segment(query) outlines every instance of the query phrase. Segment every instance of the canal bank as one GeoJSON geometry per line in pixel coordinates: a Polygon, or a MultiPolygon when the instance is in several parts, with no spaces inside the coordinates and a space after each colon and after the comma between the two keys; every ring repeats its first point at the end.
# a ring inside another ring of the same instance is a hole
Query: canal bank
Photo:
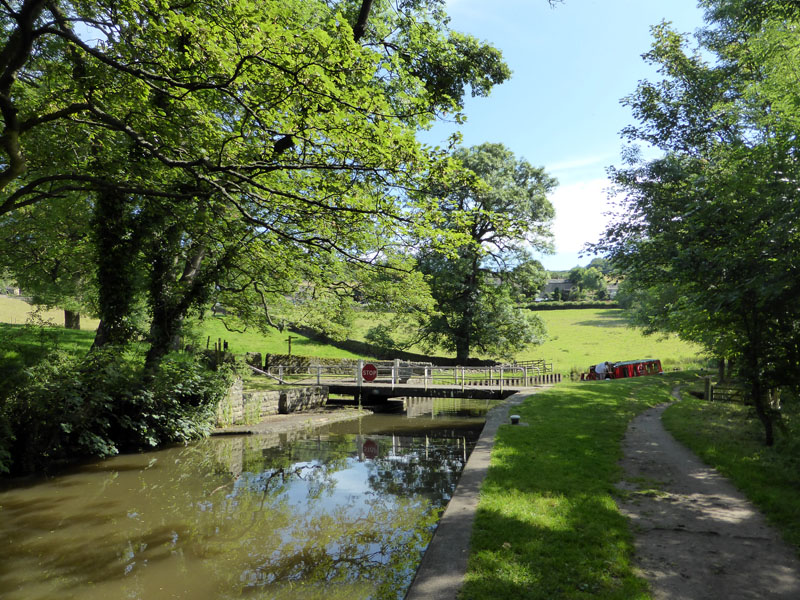
{"type": "Polygon", "coordinates": [[[232,435],[247,435],[278,434],[307,429],[311,429],[339,422],[346,421],[373,414],[371,410],[339,406],[325,406],[305,411],[287,414],[276,414],[263,417],[259,422],[252,424],[242,424],[219,427],[213,430],[211,435],[215,436],[232,435]]]}
{"type": "Polygon", "coordinates": [[[419,566],[414,579],[404,600],[456,600],[466,572],[472,529],[479,500],[481,485],[488,471],[496,434],[500,426],[510,423],[509,417],[511,409],[542,388],[528,388],[520,391],[510,397],[502,404],[487,412],[486,422],[479,438],[463,470],[457,487],[439,523],[419,566]]]}

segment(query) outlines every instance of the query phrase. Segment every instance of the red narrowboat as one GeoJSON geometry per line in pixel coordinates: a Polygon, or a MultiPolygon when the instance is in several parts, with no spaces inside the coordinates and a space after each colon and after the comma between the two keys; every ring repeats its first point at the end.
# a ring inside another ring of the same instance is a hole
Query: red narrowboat
{"type": "MultiPolygon", "coordinates": [[[[606,368],[604,373],[598,373],[595,366],[590,367],[588,374],[583,374],[582,380],[616,379],[658,374],[662,373],[662,367],[659,359],[642,359],[640,360],[625,361],[614,363],[605,363],[606,368]]],[[[603,366],[602,362],[599,366],[603,366]]]]}

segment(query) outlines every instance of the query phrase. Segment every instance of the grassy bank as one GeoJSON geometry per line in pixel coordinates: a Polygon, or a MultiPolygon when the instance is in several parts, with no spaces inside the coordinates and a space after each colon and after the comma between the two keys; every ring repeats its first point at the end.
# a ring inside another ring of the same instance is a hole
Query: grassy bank
{"type": "Polygon", "coordinates": [[[639,330],[630,328],[621,309],[577,309],[573,310],[551,311],[537,313],[545,323],[549,338],[541,346],[522,349],[516,356],[517,360],[544,358],[553,363],[557,372],[568,374],[574,367],[580,371],[587,371],[589,366],[605,360],[613,362],[647,358],[660,359],[665,370],[695,368],[700,366],[699,347],[674,337],[644,336],[639,330]]]}
{"type": "Polygon", "coordinates": [[[776,444],[772,447],[765,447],[763,428],[755,415],[752,407],[729,403],[710,403],[684,395],[683,400],[667,409],[663,417],[664,424],[673,436],[732,481],[782,532],[785,540],[800,552],[800,445],[800,404],[795,398],[784,402],[783,419],[784,429],[776,431],[776,444]]]}
{"type": "MultiPolygon", "coordinates": [[[[669,400],[672,387],[692,385],[696,377],[694,373],[668,373],[661,376],[605,382],[569,383],[532,396],[516,409],[526,426],[502,426],[497,436],[489,472],[484,483],[474,529],[467,577],[461,598],[465,600],[568,599],[650,599],[646,583],[638,577],[631,565],[633,550],[628,521],[616,510],[614,485],[622,475],[617,463],[621,455],[621,441],[630,419],[647,408],[669,400]]],[[[800,490],[800,402],[793,399],[784,402],[784,431],[773,449],[763,446],[763,432],[751,409],[740,405],[704,402],[687,396],[664,413],[665,426],[682,442],[729,478],[756,504],[800,554],[800,506],[797,501],[800,490]]]]}
{"type": "Polygon", "coordinates": [[[628,600],[648,597],[646,582],[636,576],[630,562],[633,550],[628,523],[616,508],[614,483],[620,479],[620,443],[631,417],[669,398],[670,389],[686,375],[670,374],[658,377],[647,377],[609,382],[570,383],[530,397],[516,410],[527,427],[501,426],[493,452],[491,467],[481,491],[481,499],[473,533],[471,553],[463,598],[477,600],[575,598],[628,600]]]}
{"type": "MultiPolygon", "coordinates": [[[[538,313],[547,326],[548,338],[543,345],[519,348],[515,360],[545,359],[553,363],[556,371],[567,375],[573,369],[584,371],[591,365],[604,360],[617,361],[651,357],[661,359],[665,369],[694,367],[699,365],[698,347],[672,337],[666,339],[644,336],[637,330],[630,328],[620,309],[577,309],[557,311],[547,311],[538,313]]],[[[296,355],[338,358],[359,358],[351,352],[309,339],[301,335],[273,330],[265,334],[249,329],[244,332],[231,332],[217,319],[209,317],[193,326],[193,341],[198,347],[212,346],[219,339],[228,341],[230,351],[235,353],[256,352],[275,354],[286,354],[288,350],[288,337],[292,335],[292,353],[296,355]]],[[[24,324],[29,318],[31,307],[18,299],[0,297],[0,323],[24,324]]],[[[369,327],[389,319],[388,315],[361,313],[356,318],[350,338],[362,342],[369,327]]],[[[98,321],[84,318],[82,322],[83,337],[72,334],[63,343],[81,345],[85,339],[91,343],[92,332],[98,321]]],[[[58,311],[45,311],[41,316],[56,325],[63,324],[63,315],[58,311]]],[[[409,350],[422,353],[424,349],[417,346],[409,350]]],[[[446,352],[440,351],[439,355],[446,356],[446,352]]]]}

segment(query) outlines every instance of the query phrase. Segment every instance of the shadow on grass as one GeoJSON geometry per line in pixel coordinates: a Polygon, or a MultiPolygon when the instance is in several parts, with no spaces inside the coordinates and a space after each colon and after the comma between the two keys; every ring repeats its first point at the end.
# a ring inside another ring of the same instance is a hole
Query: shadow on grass
{"type": "Polygon", "coordinates": [[[620,444],[631,417],[669,397],[671,378],[640,378],[616,382],[567,384],[530,397],[517,410],[528,427],[501,426],[492,455],[492,465],[481,491],[481,501],[474,528],[469,568],[463,598],[473,600],[492,599],[600,598],[624,600],[649,598],[645,581],[637,577],[630,563],[633,550],[627,519],[616,509],[614,485],[622,475],[619,468],[620,444]]]}
{"type": "Polygon", "coordinates": [[[612,327],[627,327],[631,325],[631,321],[618,309],[606,310],[598,311],[595,319],[585,321],[577,322],[576,325],[591,327],[603,327],[607,328],[612,327]]]}
{"type": "Polygon", "coordinates": [[[58,349],[77,355],[86,354],[90,349],[96,332],[87,330],[72,330],[55,327],[41,327],[18,324],[8,324],[0,323],[0,379],[11,381],[24,369],[34,366],[46,358],[50,351],[58,349]]]}

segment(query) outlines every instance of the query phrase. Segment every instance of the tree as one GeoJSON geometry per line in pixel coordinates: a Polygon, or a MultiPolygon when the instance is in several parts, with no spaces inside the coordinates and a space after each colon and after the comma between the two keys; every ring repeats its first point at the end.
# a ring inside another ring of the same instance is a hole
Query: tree
{"type": "Polygon", "coordinates": [[[598,269],[594,267],[590,267],[586,268],[578,266],[573,268],[569,273],[569,281],[575,285],[573,293],[576,297],[583,297],[587,291],[595,294],[606,290],[606,282],[602,272],[598,269]]]}
{"type": "Polygon", "coordinates": [[[613,178],[625,195],[619,221],[608,229],[597,249],[604,250],[623,271],[628,284],[642,290],[652,329],[676,332],[683,337],[704,344],[711,355],[733,358],[764,428],[766,444],[774,443],[772,390],[800,383],[796,369],[800,339],[795,298],[800,291],[793,257],[799,250],[797,191],[798,187],[796,86],[785,66],[798,50],[796,18],[781,11],[774,19],[770,10],[760,12],[758,26],[753,28],[751,2],[707,1],[707,15],[715,26],[706,28],[699,38],[703,49],[716,54],[715,64],[706,63],[700,53],[686,54],[684,38],[663,25],[655,29],[656,40],[648,58],[660,66],[665,78],[660,84],[643,83],[627,101],[642,125],[627,128],[627,137],[657,145],[666,156],[646,162],[633,153],[626,168],[613,170],[613,178]]]}
{"type": "Polygon", "coordinates": [[[527,248],[548,248],[548,224],[554,214],[547,195],[556,186],[556,181],[542,170],[515,158],[512,152],[500,144],[488,143],[455,152],[455,158],[474,175],[436,191],[436,198],[444,227],[461,235],[463,242],[454,254],[440,253],[430,246],[419,254],[420,270],[429,277],[437,311],[421,321],[421,334],[431,344],[438,344],[456,353],[456,359],[463,364],[474,350],[508,357],[518,348],[543,339],[543,326],[536,316],[522,314],[515,306],[516,281],[525,280],[527,288],[544,285],[546,275],[540,264],[530,258],[527,248]]]}
{"type": "MultiPolygon", "coordinates": [[[[75,194],[91,198],[91,237],[96,245],[97,308],[101,319],[95,346],[127,343],[137,331],[136,306],[148,308],[148,366],[154,368],[172,345],[186,315],[207,305],[220,293],[248,292],[258,299],[290,265],[303,264],[302,275],[322,274],[333,263],[368,266],[387,264],[383,258],[429,214],[422,195],[403,197],[390,190],[418,188],[444,171],[443,153],[421,147],[414,133],[445,113],[459,120],[465,89],[482,96],[510,74],[495,48],[449,30],[439,1],[416,1],[395,8],[388,2],[286,2],[261,6],[244,0],[222,4],[203,0],[164,3],[68,2],[58,4],[28,0],[0,9],[5,34],[0,55],[0,112],[4,119],[0,214],[75,194]]],[[[329,282],[321,275],[314,288],[329,282]]]]}
{"type": "Polygon", "coordinates": [[[96,293],[93,265],[95,261],[91,233],[86,224],[91,217],[91,209],[88,202],[73,197],[24,207],[0,217],[0,270],[5,268],[32,299],[35,304],[63,308],[65,315],[65,328],[80,329],[80,314],[93,314],[96,310],[93,300],[96,293]]]}

